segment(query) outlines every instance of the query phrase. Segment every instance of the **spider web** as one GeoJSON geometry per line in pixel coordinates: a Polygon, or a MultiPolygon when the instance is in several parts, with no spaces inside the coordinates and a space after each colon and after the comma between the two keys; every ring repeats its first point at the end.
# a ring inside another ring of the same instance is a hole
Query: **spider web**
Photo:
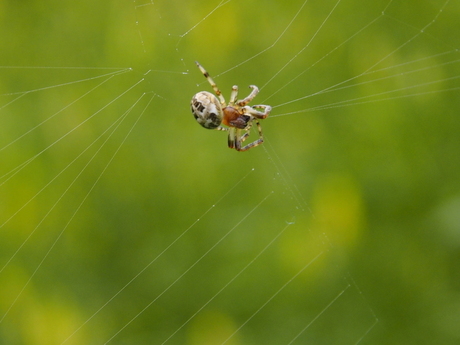
{"type": "Polygon", "coordinates": [[[459,336],[451,303],[456,289],[450,269],[460,242],[453,234],[458,227],[458,164],[453,160],[459,148],[458,105],[459,78],[458,0],[423,1],[416,4],[388,0],[372,3],[347,0],[317,1],[296,0],[287,4],[231,0],[223,1],[135,1],[109,5],[83,1],[78,7],[49,1],[24,4],[6,2],[1,24],[4,40],[0,87],[0,338],[2,343],[45,344],[101,343],[216,344],[343,344],[428,342],[455,343],[459,336]],[[241,98],[246,96],[246,85],[256,84],[262,90],[252,103],[272,105],[273,112],[262,124],[266,143],[243,154],[227,149],[223,132],[202,130],[191,117],[188,103],[195,92],[211,89],[193,63],[196,59],[209,71],[228,100],[232,85],[239,85],[241,98]]]}

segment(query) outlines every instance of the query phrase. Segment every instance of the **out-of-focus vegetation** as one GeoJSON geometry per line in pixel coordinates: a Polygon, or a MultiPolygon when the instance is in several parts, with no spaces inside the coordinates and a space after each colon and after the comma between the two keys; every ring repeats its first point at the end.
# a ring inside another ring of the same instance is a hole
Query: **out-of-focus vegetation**
{"type": "Polygon", "coordinates": [[[335,1],[225,1],[187,1],[123,2],[9,1],[0,2],[0,167],[0,344],[148,344],[219,344],[229,337],[227,344],[297,344],[365,344],[458,344],[460,340],[460,261],[460,95],[460,33],[458,1],[368,1],[342,0],[333,11],[335,1]],[[252,83],[262,88],[253,103],[274,105],[271,117],[261,122],[267,142],[242,154],[226,148],[226,133],[201,129],[190,114],[189,103],[194,92],[211,89],[193,63],[198,59],[210,72],[228,100],[232,85],[239,85],[242,98],[252,83]],[[99,76],[119,70],[124,72],[110,78],[99,76]],[[317,93],[335,86],[331,92],[317,93]]]}

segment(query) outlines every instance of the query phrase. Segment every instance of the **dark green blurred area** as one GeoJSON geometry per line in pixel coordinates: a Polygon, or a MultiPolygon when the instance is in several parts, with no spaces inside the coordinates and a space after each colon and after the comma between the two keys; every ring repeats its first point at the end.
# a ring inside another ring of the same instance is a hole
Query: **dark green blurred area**
{"type": "Polygon", "coordinates": [[[0,277],[0,344],[163,344],[220,344],[233,334],[226,344],[290,344],[366,344],[460,344],[460,123],[458,119],[460,108],[460,7],[458,1],[340,1],[334,11],[335,1],[228,1],[175,1],[140,2],[3,1],[0,5],[0,277]],[[226,133],[201,129],[190,114],[189,102],[195,92],[211,89],[193,63],[197,60],[206,67],[228,99],[232,85],[239,85],[242,98],[252,83],[262,88],[252,104],[271,104],[274,112],[262,124],[266,143],[243,154],[226,148],[226,133]]]}

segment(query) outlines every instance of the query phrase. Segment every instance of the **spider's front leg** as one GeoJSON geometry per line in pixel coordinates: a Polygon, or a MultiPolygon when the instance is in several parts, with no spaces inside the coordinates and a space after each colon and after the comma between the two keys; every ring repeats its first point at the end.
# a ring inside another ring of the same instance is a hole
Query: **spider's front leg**
{"type": "Polygon", "coordinates": [[[248,114],[260,119],[264,119],[267,118],[270,113],[272,109],[272,107],[267,105],[255,105],[251,107],[249,106],[245,106],[244,109],[244,114],[248,114]],[[263,111],[259,111],[256,109],[263,109],[263,111]]]}
{"type": "Polygon", "coordinates": [[[196,61],[195,62],[195,63],[209,83],[213,89],[216,95],[217,95],[222,106],[223,108],[225,105],[225,100],[223,96],[222,97],[222,93],[214,81],[209,74],[204,68],[203,66],[196,61]]]}
{"type": "Polygon", "coordinates": [[[235,84],[232,88],[232,92],[230,98],[228,106],[233,107],[237,99],[238,93],[238,86],[236,85],[235,84]]]}
{"type": "Polygon", "coordinates": [[[254,85],[250,85],[249,87],[253,89],[251,93],[245,98],[244,99],[237,102],[238,105],[242,107],[244,107],[253,100],[259,92],[259,88],[258,87],[254,85]]]}

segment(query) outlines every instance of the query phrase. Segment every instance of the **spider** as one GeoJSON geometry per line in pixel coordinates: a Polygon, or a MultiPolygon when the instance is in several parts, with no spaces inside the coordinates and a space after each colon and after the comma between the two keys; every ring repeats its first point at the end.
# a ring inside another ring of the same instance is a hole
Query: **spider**
{"type": "Polygon", "coordinates": [[[262,129],[258,120],[267,118],[272,108],[271,106],[265,105],[260,105],[248,106],[247,104],[251,102],[259,92],[258,86],[252,85],[248,86],[253,90],[246,98],[237,101],[238,91],[238,86],[233,86],[230,98],[228,105],[221,92],[207,71],[196,61],[197,66],[211,85],[217,97],[211,93],[206,91],[201,91],[194,95],[191,101],[191,110],[197,122],[206,129],[214,129],[224,131],[228,131],[228,147],[240,151],[246,151],[263,143],[263,138],[262,129]],[[259,134],[259,139],[242,147],[242,144],[249,136],[253,121],[257,126],[259,134]],[[229,127],[221,127],[221,123],[229,127]]]}

